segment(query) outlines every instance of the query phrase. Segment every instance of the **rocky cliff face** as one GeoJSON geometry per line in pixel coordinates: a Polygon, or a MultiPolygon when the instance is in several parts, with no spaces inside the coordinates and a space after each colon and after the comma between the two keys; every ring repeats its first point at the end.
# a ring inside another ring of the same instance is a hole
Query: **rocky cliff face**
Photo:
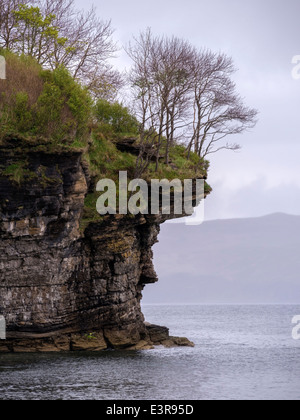
{"type": "Polygon", "coordinates": [[[145,324],[140,304],[144,285],[158,281],[152,262],[152,246],[156,242],[162,217],[108,217],[101,223],[90,223],[84,234],[80,232],[79,225],[90,178],[86,167],[82,162],[82,152],[71,150],[51,150],[47,147],[26,145],[25,150],[21,141],[11,137],[0,147],[0,314],[5,317],[7,325],[7,341],[0,341],[0,351],[45,351],[100,350],[111,348],[150,348],[153,344],[178,345],[191,345],[189,341],[169,337],[167,329],[145,324]]]}

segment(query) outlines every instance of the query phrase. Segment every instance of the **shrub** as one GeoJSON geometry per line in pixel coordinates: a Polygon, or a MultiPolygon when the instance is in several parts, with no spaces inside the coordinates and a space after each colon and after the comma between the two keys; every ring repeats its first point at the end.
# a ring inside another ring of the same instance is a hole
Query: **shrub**
{"type": "Polygon", "coordinates": [[[33,116],[31,110],[30,110],[28,94],[25,92],[18,92],[15,96],[15,104],[13,110],[15,115],[16,127],[18,131],[25,132],[29,130],[33,123],[33,116]]]}
{"type": "Polygon", "coordinates": [[[43,70],[34,60],[27,57],[18,57],[8,52],[4,52],[7,64],[7,80],[0,80],[0,136],[2,137],[9,132],[16,132],[28,135],[41,135],[60,142],[86,139],[89,135],[89,124],[92,113],[92,101],[87,90],[83,88],[76,82],[65,68],[60,67],[53,71],[43,70]]]}
{"type": "Polygon", "coordinates": [[[38,110],[37,129],[44,131],[46,135],[51,135],[59,139],[70,136],[74,139],[81,139],[86,137],[89,133],[89,122],[91,118],[92,101],[86,89],[82,88],[78,83],[76,83],[67,70],[62,66],[52,72],[46,71],[42,72],[41,76],[45,82],[43,91],[38,100],[38,110]]]}
{"type": "Polygon", "coordinates": [[[139,132],[139,124],[136,118],[130,112],[127,108],[117,102],[111,103],[105,100],[101,99],[96,103],[95,111],[96,117],[103,132],[112,132],[118,134],[128,134],[137,135],[139,132]]]}

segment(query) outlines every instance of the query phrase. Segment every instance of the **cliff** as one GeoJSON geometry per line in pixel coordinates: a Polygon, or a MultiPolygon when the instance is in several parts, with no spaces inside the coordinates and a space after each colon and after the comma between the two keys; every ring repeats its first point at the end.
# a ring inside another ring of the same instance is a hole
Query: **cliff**
{"type": "Polygon", "coordinates": [[[157,240],[160,224],[166,220],[166,216],[110,216],[100,220],[87,223],[84,230],[80,229],[86,197],[91,187],[91,173],[83,157],[86,150],[50,145],[46,141],[32,142],[17,136],[8,136],[0,145],[0,312],[5,318],[7,325],[7,341],[0,341],[0,352],[104,350],[109,348],[118,349],[137,349],[150,348],[155,344],[174,345],[193,345],[186,339],[169,337],[168,329],[147,324],[141,311],[142,292],[145,285],[158,281],[152,262],[152,246],[157,240]]]}

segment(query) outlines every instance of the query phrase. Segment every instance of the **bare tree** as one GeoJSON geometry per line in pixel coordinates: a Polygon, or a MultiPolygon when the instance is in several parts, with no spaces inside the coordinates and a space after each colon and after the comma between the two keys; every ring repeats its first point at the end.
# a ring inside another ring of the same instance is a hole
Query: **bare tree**
{"type": "Polygon", "coordinates": [[[44,66],[54,69],[61,65],[65,66],[75,78],[82,82],[96,95],[107,97],[119,89],[122,84],[122,78],[118,72],[112,68],[108,61],[117,52],[117,47],[112,38],[113,32],[111,21],[104,21],[98,18],[94,6],[88,12],[78,11],[75,7],[74,0],[2,0],[0,23],[1,27],[0,46],[16,52],[31,55],[44,66]]]}
{"type": "Polygon", "coordinates": [[[39,4],[45,15],[54,14],[56,17],[53,23],[58,29],[61,36],[67,39],[66,45],[56,45],[52,56],[49,57],[49,64],[53,67],[59,65],[63,65],[71,71],[75,78],[83,79],[87,79],[91,85],[95,86],[101,69],[106,75],[109,67],[110,71],[112,67],[107,64],[107,60],[112,57],[117,50],[116,44],[112,41],[113,30],[111,25],[111,21],[103,21],[96,16],[96,10],[93,6],[88,12],[77,11],[74,7],[74,0],[39,0],[39,4]]]}
{"type": "Polygon", "coordinates": [[[0,5],[0,48],[12,50],[14,45],[18,38],[17,20],[13,12],[18,9],[19,5],[28,5],[30,2],[30,0],[1,0],[0,5]]]}
{"type": "Polygon", "coordinates": [[[165,161],[168,165],[170,148],[178,138],[188,141],[188,152],[194,151],[202,158],[223,149],[237,150],[241,147],[235,143],[227,143],[221,142],[228,136],[242,133],[256,124],[257,111],[245,106],[242,99],[236,92],[236,87],[232,80],[232,76],[235,71],[232,59],[223,54],[215,54],[209,51],[199,51],[187,42],[178,38],[154,37],[149,29],[137,38],[126,49],[133,62],[130,78],[138,113],[144,129],[150,129],[157,133],[157,158],[159,156],[162,145],[165,140],[165,161]]]}
{"type": "Polygon", "coordinates": [[[161,41],[161,46],[158,52],[159,65],[156,77],[156,82],[159,87],[159,91],[161,95],[165,112],[165,135],[167,140],[166,145],[166,164],[169,164],[169,157],[170,149],[178,138],[183,138],[183,131],[188,127],[188,112],[191,96],[191,86],[190,69],[193,49],[188,42],[172,37],[171,39],[165,38],[161,41]]]}
{"type": "Polygon", "coordinates": [[[210,51],[195,51],[191,72],[193,91],[193,124],[192,137],[189,144],[189,152],[194,145],[194,151],[201,157],[205,158],[209,154],[215,153],[223,149],[236,150],[240,149],[239,145],[235,143],[222,143],[222,140],[231,135],[241,134],[246,130],[253,127],[256,123],[257,111],[248,107],[244,106],[243,101],[240,96],[236,93],[236,87],[231,78],[235,71],[232,59],[223,54],[215,54],[210,51]]]}
{"type": "Polygon", "coordinates": [[[134,93],[135,100],[137,104],[137,110],[144,130],[151,130],[157,133],[157,163],[164,138],[166,143],[165,156],[166,165],[169,163],[169,151],[176,138],[181,136],[182,132],[180,131],[186,127],[186,113],[190,99],[190,79],[189,74],[191,53],[192,49],[188,43],[177,38],[165,38],[153,37],[150,28],[145,33],[141,33],[139,37],[135,39],[135,43],[128,45],[127,52],[133,61],[134,65],[130,74],[130,80],[134,93]]]}

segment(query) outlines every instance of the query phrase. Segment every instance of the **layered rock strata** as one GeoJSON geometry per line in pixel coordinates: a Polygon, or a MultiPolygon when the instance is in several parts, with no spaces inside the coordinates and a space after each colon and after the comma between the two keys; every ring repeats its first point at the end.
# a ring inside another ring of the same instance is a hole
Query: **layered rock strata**
{"type": "Polygon", "coordinates": [[[146,284],[158,281],[152,262],[152,247],[157,240],[159,225],[167,219],[161,216],[111,216],[98,223],[91,223],[83,234],[80,230],[80,221],[90,180],[86,166],[82,161],[82,151],[71,150],[49,151],[47,147],[26,146],[26,151],[18,139],[11,138],[0,149],[0,314],[5,317],[7,326],[7,341],[0,341],[0,352],[57,351],[96,351],[108,349],[147,349],[160,344],[168,346],[177,345],[193,345],[188,340],[170,337],[167,329],[146,324],[141,309],[142,291],[146,284]],[[20,168],[20,180],[9,176],[11,167],[15,169],[20,168]]]}

